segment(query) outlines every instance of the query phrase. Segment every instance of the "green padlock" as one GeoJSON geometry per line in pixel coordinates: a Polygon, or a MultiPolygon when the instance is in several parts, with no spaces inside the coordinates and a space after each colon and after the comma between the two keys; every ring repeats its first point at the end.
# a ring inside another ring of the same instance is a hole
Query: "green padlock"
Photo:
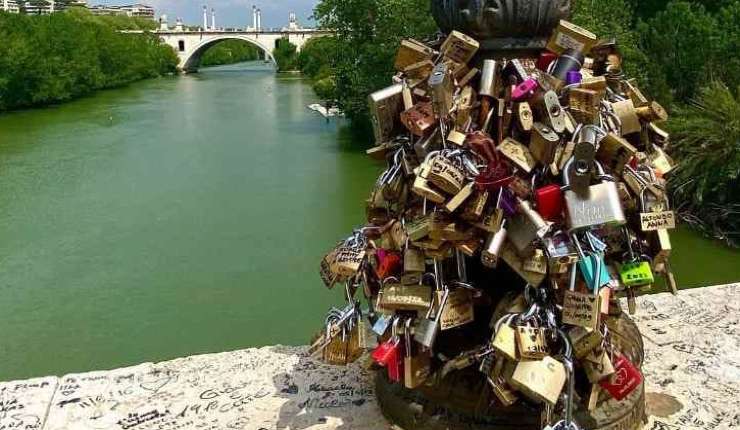
{"type": "Polygon", "coordinates": [[[620,270],[620,277],[623,284],[628,287],[632,287],[648,285],[654,283],[654,276],[649,262],[645,261],[641,262],[631,262],[621,265],[620,270]]]}

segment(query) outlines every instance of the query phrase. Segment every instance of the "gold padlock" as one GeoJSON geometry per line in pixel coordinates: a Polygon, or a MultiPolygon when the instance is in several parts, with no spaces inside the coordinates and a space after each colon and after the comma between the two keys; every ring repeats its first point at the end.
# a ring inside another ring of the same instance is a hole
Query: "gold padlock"
{"type": "Polygon", "coordinates": [[[516,338],[519,355],[523,360],[539,360],[549,355],[550,349],[547,340],[547,329],[542,327],[535,327],[527,325],[520,325],[516,327],[516,338]]]}
{"type": "Polygon", "coordinates": [[[536,162],[530,150],[523,144],[512,138],[507,138],[498,146],[498,150],[509,160],[526,173],[531,173],[536,166],[536,162]]]}
{"type": "Polygon", "coordinates": [[[522,361],[518,362],[510,380],[511,385],[518,390],[531,399],[536,401],[545,402],[553,406],[556,404],[565,384],[567,375],[563,364],[549,356],[547,356],[541,360],[531,361],[522,361]]]}
{"type": "Polygon", "coordinates": [[[434,50],[420,42],[413,39],[406,39],[401,41],[400,46],[397,52],[394,64],[396,70],[403,71],[409,66],[413,64],[425,61],[431,61],[435,54],[434,50]]]}
{"type": "Polygon", "coordinates": [[[467,64],[472,58],[478,50],[480,45],[478,41],[456,30],[453,30],[441,46],[440,51],[443,56],[457,63],[467,64]]]}
{"type": "MultiPolygon", "coordinates": [[[[458,288],[449,291],[447,300],[442,310],[442,314],[440,320],[440,329],[445,330],[452,329],[473,322],[474,318],[474,310],[472,294],[469,290],[462,288],[458,288]]],[[[438,290],[438,302],[442,301],[441,294],[445,293],[438,290]]]]}

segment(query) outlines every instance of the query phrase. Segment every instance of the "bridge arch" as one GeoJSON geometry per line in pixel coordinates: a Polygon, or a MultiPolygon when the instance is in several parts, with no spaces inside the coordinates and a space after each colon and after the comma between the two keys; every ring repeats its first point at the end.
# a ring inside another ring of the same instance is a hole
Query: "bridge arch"
{"type": "MultiPolygon", "coordinates": [[[[197,71],[200,64],[200,60],[203,54],[211,47],[221,42],[228,40],[241,40],[251,44],[262,50],[274,65],[278,65],[272,53],[273,47],[266,46],[257,38],[250,35],[228,34],[223,34],[203,40],[188,50],[186,54],[182,57],[181,68],[184,72],[193,72],[197,71]]],[[[266,41],[271,40],[266,38],[266,41]]]]}

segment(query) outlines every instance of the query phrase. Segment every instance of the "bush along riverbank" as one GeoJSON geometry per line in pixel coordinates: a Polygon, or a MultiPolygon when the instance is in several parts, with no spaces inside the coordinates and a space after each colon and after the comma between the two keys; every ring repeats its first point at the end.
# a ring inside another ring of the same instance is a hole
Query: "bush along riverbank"
{"type": "Polygon", "coordinates": [[[121,34],[118,29],[150,29],[154,24],[136,18],[94,16],[84,9],[73,8],[65,12],[41,16],[0,13],[0,111],[46,105],[65,101],[89,94],[97,90],[116,87],[140,80],[176,72],[178,59],[174,51],[152,34],[121,34]]]}

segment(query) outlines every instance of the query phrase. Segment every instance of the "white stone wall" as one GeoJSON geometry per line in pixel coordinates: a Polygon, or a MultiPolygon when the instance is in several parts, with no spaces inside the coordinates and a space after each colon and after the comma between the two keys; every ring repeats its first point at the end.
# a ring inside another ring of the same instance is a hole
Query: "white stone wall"
{"type": "MultiPolygon", "coordinates": [[[[327,366],[307,358],[304,347],[277,346],[183,358],[155,364],[149,363],[121,369],[0,383],[0,429],[89,430],[178,430],[182,429],[205,430],[325,429],[364,430],[388,428],[374,399],[370,376],[357,365],[345,368],[327,366]]],[[[652,415],[646,428],[650,430],[722,430],[740,427],[740,284],[685,291],[678,297],[662,294],[640,298],[637,321],[645,337],[648,410],[652,415]]]]}

